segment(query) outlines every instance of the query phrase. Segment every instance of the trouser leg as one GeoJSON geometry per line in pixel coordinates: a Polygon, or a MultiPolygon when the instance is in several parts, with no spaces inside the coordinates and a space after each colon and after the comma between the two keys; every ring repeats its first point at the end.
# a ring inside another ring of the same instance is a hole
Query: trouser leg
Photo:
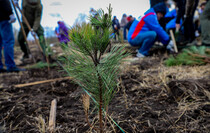
{"type": "Polygon", "coordinates": [[[123,30],[124,40],[127,40],[127,34],[126,27],[124,27],[123,30]]]}
{"type": "Polygon", "coordinates": [[[6,20],[7,21],[2,21],[1,24],[1,29],[0,27],[2,43],[4,48],[4,52],[5,64],[7,68],[8,69],[16,67],[14,60],[14,41],[15,43],[14,38],[12,24],[10,23],[6,20]]]}
{"type": "Polygon", "coordinates": [[[44,34],[44,30],[42,26],[40,25],[37,31],[36,32],[38,36],[40,45],[42,49],[44,56],[46,53],[46,44],[44,34]]]}
{"type": "MultiPolygon", "coordinates": [[[[4,68],[3,67],[2,58],[2,44],[3,46],[1,35],[1,31],[0,34],[0,69],[4,68]]],[[[0,23],[0,25],[1,25],[1,24],[0,23]]],[[[1,29],[1,28],[0,27],[0,29],[1,29]]]]}
{"type": "MultiPolygon", "coordinates": [[[[23,30],[22,32],[21,28],[18,34],[18,41],[21,49],[24,54],[24,55],[28,55],[29,54],[27,50],[26,43],[26,41],[23,34],[23,30]]],[[[23,23],[23,27],[27,37],[27,34],[28,36],[29,30],[26,25],[26,24],[23,23]]]]}
{"type": "Polygon", "coordinates": [[[210,1],[207,2],[209,3],[207,3],[203,12],[201,16],[200,22],[201,24],[201,31],[202,43],[205,44],[210,45],[210,29],[209,31],[210,27],[210,12],[209,14],[210,10],[210,1]]]}
{"type": "Polygon", "coordinates": [[[148,53],[149,49],[153,46],[157,36],[156,32],[152,31],[148,31],[137,35],[131,42],[131,45],[134,46],[140,46],[139,52],[144,55],[148,55],[148,53]]]}
{"type": "Polygon", "coordinates": [[[148,55],[148,52],[152,46],[153,46],[157,35],[156,32],[152,31],[145,33],[143,40],[143,42],[141,48],[139,50],[140,53],[144,55],[148,55]]]}

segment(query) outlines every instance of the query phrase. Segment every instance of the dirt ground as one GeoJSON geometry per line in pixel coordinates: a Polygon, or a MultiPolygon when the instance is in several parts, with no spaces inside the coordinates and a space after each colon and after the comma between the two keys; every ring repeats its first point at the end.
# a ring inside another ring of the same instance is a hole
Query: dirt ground
{"type": "MultiPolygon", "coordinates": [[[[210,64],[203,66],[186,66],[166,67],[163,62],[168,56],[164,51],[160,50],[155,52],[152,56],[141,59],[134,60],[132,56],[128,58],[126,63],[122,65],[123,70],[119,77],[120,85],[116,94],[109,107],[108,114],[113,120],[109,120],[104,128],[105,132],[110,133],[115,132],[119,133],[123,131],[129,133],[209,133],[210,131],[210,64]],[[119,126],[113,123],[115,121],[119,126]],[[121,131],[119,127],[123,128],[121,131]]],[[[85,94],[81,88],[71,82],[71,80],[66,79],[47,83],[24,87],[15,87],[15,85],[64,77],[67,74],[59,66],[53,67],[49,71],[45,68],[29,68],[26,72],[0,74],[0,133],[31,133],[48,132],[48,126],[51,100],[56,99],[57,101],[56,133],[74,133],[95,132],[95,130],[89,127],[85,119],[85,114],[83,109],[83,105],[81,101],[81,94],[85,94]]],[[[18,61],[18,66],[26,68],[32,64],[24,65],[18,61]]],[[[33,54],[41,59],[38,55],[35,45],[33,49],[33,54]]],[[[21,56],[21,52],[16,50],[17,62],[21,56]]],[[[97,117],[90,116],[91,122],[97,122],[97,117]]],[[[136,53],[131,50],[130,53],[136,53]]],[[[91,107],[92,113],[95,113],[91,107]]],[[[59,51],[56,47],[55,50],[59,51]]]]}

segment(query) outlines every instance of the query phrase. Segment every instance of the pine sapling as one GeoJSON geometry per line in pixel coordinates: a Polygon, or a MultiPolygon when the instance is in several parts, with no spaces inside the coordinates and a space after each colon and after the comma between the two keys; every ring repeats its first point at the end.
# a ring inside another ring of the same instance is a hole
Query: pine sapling
{"type": "MultiPolygon", "coordinates": [[[[99,121],[99,129],[100,133],[104,132],[103,131],[103,110],[106,110],[117,89],[118,81],[117,83],[118,75],[120,70],[120,66],[126,56],[128,56],[123,49],[124,47],[119,48],[113,46],[109,52],[110,44],[110,36],[112,31],[111,27],[112,23],[111,19],[112,17],[111,13],[112,9],[110,5],[106,14],[102,9],[98,10],[96,16],[90,16],[90,23],[86,24],[78,25],[74,27],[70,30],[70,38],[71,42],[69,47],[66,46],[64,50],[65,54],[65,58],[63,58],[63,62],[65,63],[64,68],[68,72],[69,76],[73,78],[74,82],[78,84],[82,88],[96,101],[96,105],[98,109],[99,121]]],[[[89,108],[89,104],[86,102],[84,102],[85,112],[88,113],[89,108]]],[[[83,99],[88,99],[88,97],[84,97],[83,99]]],[[[90,126],[92,125],[88,122],[90,126]]]]}

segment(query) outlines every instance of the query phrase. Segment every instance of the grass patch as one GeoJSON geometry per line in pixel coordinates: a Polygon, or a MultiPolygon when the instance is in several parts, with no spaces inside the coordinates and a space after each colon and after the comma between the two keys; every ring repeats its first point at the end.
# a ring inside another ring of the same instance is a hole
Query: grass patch
{"type": "Polygon", "coordinates": [[[192,66],[197,65],[204,65],[208,63],[210,63],[210,57],[209,48],[208,48],[204,46],[196,47],[197,46],[192,46],[190,47],[185,49],[184,48],[182,52],[175,57],[172,56],[168,58],[165,62],[165,65],[167,66],[171,66],[188,65],[192,66]]]}
{"type": "MultiPolygon", "coordinates": [[[[39,69],[43,68],[47,68],[48,66],[47,62],[43,62],[41,61],[37,63],[28,67],[28,69],[35,68],[41,68],[39,69]]],[[[49,67],[54,67],[58,65],[55,63],[51,63],[53,64],[49,64],[49,67]]]]}

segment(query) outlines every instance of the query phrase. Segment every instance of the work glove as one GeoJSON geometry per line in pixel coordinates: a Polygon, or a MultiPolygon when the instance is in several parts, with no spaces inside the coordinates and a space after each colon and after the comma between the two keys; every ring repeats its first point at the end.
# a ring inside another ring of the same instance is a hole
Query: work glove
{"type": "Polygon", "coordinates": [[[31,32],[32,36],[36,36],[36,32],[33,31],[35,30],[31,29],[31,32]]]}
{"type": "Polygon", "coordinates": [[[9,23],[14,23],[16,20],[16,16],[15,18],[14,14],[13,14],[9,16],[10,20],[9,18],[9,23]]]}
{"type": "Polygon", "coordinates": [[[19,4],[19,0],[13,0],[14,3],[17,8],[19,6],[18,2],[19,4]]]}
{"type": "Polygon", "coordinates": [[[166,48],[166,49],[170,51],[170,52],[174,52],[174,45],[172,40],[171,39],[166,48]]]}

